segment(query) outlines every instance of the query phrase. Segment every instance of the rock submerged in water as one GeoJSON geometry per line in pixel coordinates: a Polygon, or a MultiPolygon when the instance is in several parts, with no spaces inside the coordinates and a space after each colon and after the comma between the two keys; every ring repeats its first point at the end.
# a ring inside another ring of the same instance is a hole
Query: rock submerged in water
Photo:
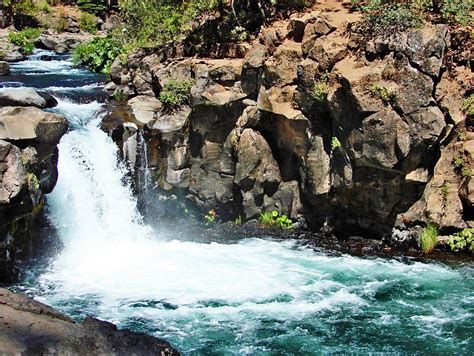
{"type": "Polygon", "coordinates": [[[4,76],[9,74],[10,72],[10,65],[8,63],[4,61],[0,61],[0,76],[4,76]]]}
{"type": "Polygon", "coordinates": [[[168,342],[145,334],[132,332],[128,330],[119,330],[113,324],[90,317],[86,318],[82,323],[78,323],[48,306],[23,295],[14,293],[5,289],[0,289],[0,353],[15,354],[78,354],[82,355],[101,354],[136,355],[180,355],[168,342]]]}

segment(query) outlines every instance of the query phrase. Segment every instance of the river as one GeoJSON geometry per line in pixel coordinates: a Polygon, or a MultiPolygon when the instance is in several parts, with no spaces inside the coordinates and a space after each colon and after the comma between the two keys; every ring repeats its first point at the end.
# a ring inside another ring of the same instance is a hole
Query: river
{"type": "Polygon", "coordinates": [[[101,116],[99,112],[106,97],[102,89],[104,78],[73,66],[69,57],[38,50],[29,60],[12,65],[12,75],[0,80],[0,86],[31,86],[44,89],[54,95],[60,104],[52,110],[66,115],[71,128],[60,143],[59,180],[54,192],[49,195],[45,214],[61,242],[61,247],[51,252],[47,259],[30,264],[21,283],[12,287],[48,304],[77,319],[90,315],[113,322],[120,327],[148,333],[168,340],[186,355],[200,354],[305,355],[325,353],[361,353],[474,354],[474,269],[472,264],[463,263],[453,264],[407,259],[362,258],[313,250],[301,241],[277,241],[270,238],[244,238],[221,243],[177,236],[156,224],[149,225],[137,209],[137,201],[127,180],[125,168],[119,162],[116,145],[99,127],[101,116]],[[52,55],[53,61],[41,61],[41,55],[52,55]]]}

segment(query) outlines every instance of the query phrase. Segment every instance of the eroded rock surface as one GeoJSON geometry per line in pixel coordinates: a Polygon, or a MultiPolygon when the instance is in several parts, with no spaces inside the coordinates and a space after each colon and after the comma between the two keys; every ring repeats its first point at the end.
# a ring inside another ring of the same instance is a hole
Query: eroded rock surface
{"type": "MultiPolygon", "coordinates": [[[[276,22],[272,27],[263,29],[242,59],[173,58],[160,52],[139,51],[131,55],[127,66],[115,61],[111,76],[117,88],[136,101],[157,103],[143,121],[138,114],[131,120],[145,122],[154,143],[151,164],[161,180],[163,188],[182,192],[203,209],[218,209],[222,216],[233,218],[239,215],[246,219],[256,218],[263,211],[275,209],[296,219],[305,219],[314,229],[329,225],[349,233],[360,232],[374,236],[390,235],[393,227],[405,229],[434,220],[442,228],[459,228],[468,225],[473,188],[469,177],[461,177],[460,169],[453,167],[453,157],[446,156],[449,145],[454,145],[465,124],[465,116],[461,109],[463,99],[469,94],[469,68],[462,63],[454,69],[445,67],[445,56],[449,49],[450,32],[445,25],[430,25],[391,36],[371,38],[365,41],[354,25],[361,18],[356,14],[350,13],[341,6],[333,11],[315,11],[292,15],[289,20],[276,22]],[[170,114],[158,103],[163,84],[170,80],[193,80],[188,104],[170,114]],[[174,123],[172,133],[159,121],[165,119],[174,123]],[[440,201],[433,192],[441,189],[446,202],[440,201]]],[[[465,175],[471,164],[470,145],[465,145],[465,175]]]]}
{"type": "Polygon", "coordinates": [[[66,133],[68,126],[66,119],[60,115],[46,112],[33,107],[5,107],[0,109],[0,281],[4,282],[16,277],[15,261],[18,257],[27,255],[30,238],[28,228],[40,212],[45,203],[44,194],[50,193],[56,184],[58,175],[57,167],[58,153],[57,145],[61,137],[66,133]]]}
{"type": "Polygon", "coordinates": [[[0,289],[0,353],[5,354],[67,354],[84,355],[97,354],[120,355],[180,355],[168,342],[144,334],[136,333],[126,330],[118,330],[113,324],[90,317],[86,318],[82,323],[78,323],[48,306],[23,295],[13,293],[5,289],[0,289]]]}

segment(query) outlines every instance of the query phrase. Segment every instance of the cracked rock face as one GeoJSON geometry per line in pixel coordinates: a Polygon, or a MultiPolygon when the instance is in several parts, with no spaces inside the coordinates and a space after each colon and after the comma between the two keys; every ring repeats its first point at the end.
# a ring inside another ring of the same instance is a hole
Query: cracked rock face
{"type": "MultiPolygon", "coordinates": [[[[454,125],[462,126],[465,120],[461,110],[462,99],[469,89],[463,80],[453,80],[450,72],[442,70],[450,36],[445,25],[430,26],[383,38],[375,38],[364,42],[356,31],[347,36],[347,28],[359,19],[349,12],[342,22],[340,14],[313,11],[303,14],[296,14],[262,31],[243,59],[168,59],[156,54],[134,53],[128,66],[114,65],[112,79],[135,96],[142,94],[140,87],[132,83],[137,74],[149,80],[156,98],[166,80],[193,80],[195,84],[190,92],[190,105],[175,114],[181,119],[173,135],[169,135],[156,119],[154,135],[159,141],[159,153],[152,165],[164,173],[168,187],[182,190],[203,209],[217,208],[222,216],[254,218],[262,211],[275,208],[295,219],[303,217],[317,228],[328,222],[344,231],[360,231],[375,235],[390,234],[394,226],[405,228],[424,221],[423,215],[431,212],[433,181],[443,179],[451,182],[449,200],[453,202],[442,207],[452,218],[438,220],[441,226],[461,226],[466,214],[463,210],[470,206],[472,185],[449,178],[454,171],[448,160],[445,169],[438,169],[441,153],[454,138],[454,125]],[[363,45],[362,53],[357,52],[359,42],[363,45]]],[[[461,66],[454,69],[459,73],[471,73],[461,66]]],[[[158,108],[155,117],[167,116],[158,108]]]]}
{"type": "Polygon", "coordinates": [[[44,205],[44,194],[50,193],[56,184],[58,173],[57,168],[58,152],[57,145],[61,137],[66,133],[68,126],[66,119],[60,115],[46,112],[33,107],[2,107],[0,111],[0,282],[4,282],[14,279],[16,274],[15,263],[16,259],[28,251],[27,247],[30,241],[29,228],[44,205]]]}

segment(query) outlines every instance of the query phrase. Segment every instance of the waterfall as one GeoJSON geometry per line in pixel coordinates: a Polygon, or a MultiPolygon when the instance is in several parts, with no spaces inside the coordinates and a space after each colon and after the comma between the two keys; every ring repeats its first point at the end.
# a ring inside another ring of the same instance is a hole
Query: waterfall
{"type": "Polygon", "coordinates": [[[138,130],[138,152],[139,150],[138,159],[138,189],[141,194],[147,194],[152,187],[153,184],[150,171],[149,162],[148,144],[147,143],[142,130],[138,130]]]}
{"type": "MultiPolygon", "coordinates": [[[[470,264],[453,268],[442,264],[400,260],[366,259],[314,250],[303,242],[253,238],[213,243],[200,236],[185,236],[180,240],[158,223],[148,226],[137,208],[137,199],[132,192],[126,166],[119,161],[116,145],[108,135],[99,129],[101,104],[88,98],[101,95],[97,76],[78,68],[72,69],[69,59],[56,57],[56,63],[42,64],[35,57],[30,61],[12,65],[16,80],[27,86],[40,86],[58,94],[59,105],[53,110],[64,114],[72,126],[59,145],[59,179],[56,188],[48,197],[47,214],[63,243],[63,248],[46,268],[38,267],[37,277],[16,287],[78,319],[89,314],[115,323],[122,327],[144,332],[167,339],[186,354],[311,354],[317,351],[323,353],[411,353],[468,354],[472,349],[472,330],[474,294],[473,270],[470,264]]],[[[150,188],[147,147],[143,134],[138,134],[140,187],[150,188]]],[[[176,226],[185,232],[186,226],[176,226]]]]}

